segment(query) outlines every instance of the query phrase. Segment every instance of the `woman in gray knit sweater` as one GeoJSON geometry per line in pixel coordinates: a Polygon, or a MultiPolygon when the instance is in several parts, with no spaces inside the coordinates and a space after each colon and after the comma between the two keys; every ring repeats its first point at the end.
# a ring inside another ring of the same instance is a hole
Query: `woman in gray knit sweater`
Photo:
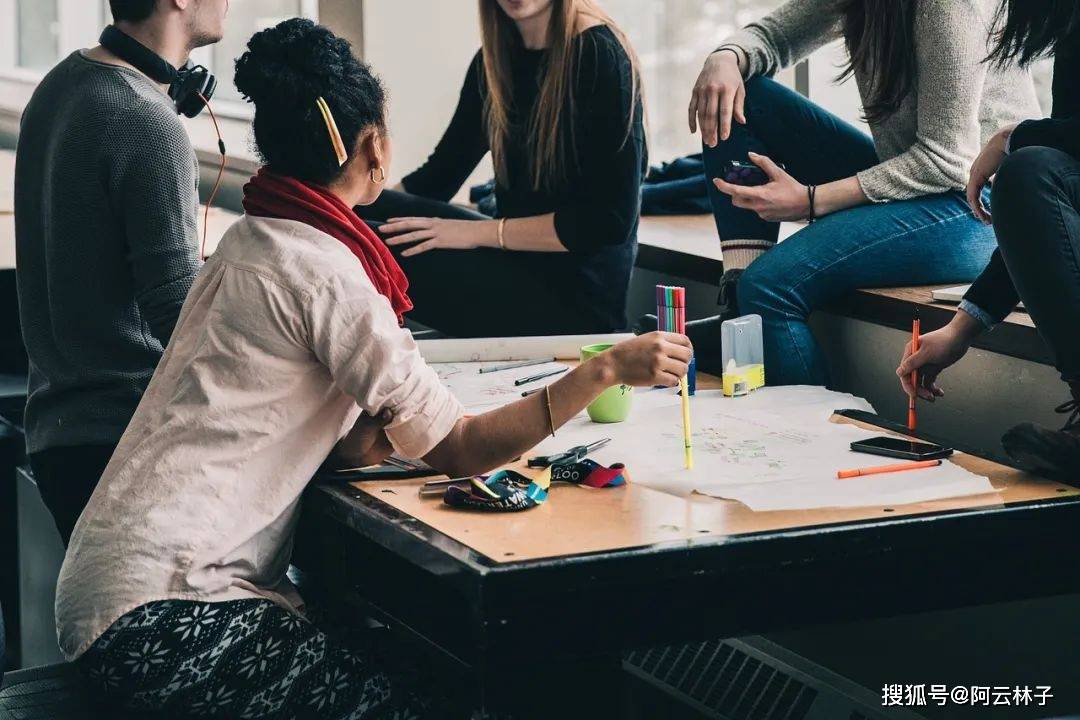
{"type": "MultiPolygon", "coordinates": [[[[792,0],[768,16],[731,36],[706,60],[690,104],[690,130],[701,129],[712,202],[724,253],[725,271],[721,293],[722,317],[757,312],[764,320],[766,365],[770,384],[827,384],[827,366],[806,322],[812,311],[858,287],[970,282],[981,272],[995,247],[994,233],[975,218],[963,195],[969,167],[985,140],[1001,127],[1039,112],[1031,79],[1023,69],[985,64],[996,0],[792,0]],[[855,77],[872,138],[769,77],[840,37],[845,41],[851,58],[844,74],[855,77]],[[767,183],[753,188],[726,182],[728,161],[754,162],[767,175],[767,183]],[[779,221],[809,220],[813,223],[776,246],[779,221]]],[[[691,329],[702,367],[721,352],[715,318],[691,329]]]]}

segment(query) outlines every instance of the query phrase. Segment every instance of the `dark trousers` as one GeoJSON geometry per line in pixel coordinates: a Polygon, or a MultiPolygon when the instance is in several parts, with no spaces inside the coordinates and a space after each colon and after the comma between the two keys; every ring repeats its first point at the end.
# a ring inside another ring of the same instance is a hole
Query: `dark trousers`
{"type": "Polygon", "coordinates": [[[116,445],[88,445],[51,448],[32,454],[28,457],[41,497],[52,515],[66,548],[74,527],[95,488],[115,449],[116,445]]]}
{"type": "Polygon", "coordinates": [[[1064,380],[1075,385],[1080,384],[1080,211],[1080,161],[1061,151],[1044,146],[1018,149],[1007,157],[996,176],[992,192],[993,222],[1003,259],[1020,297],[1046,343],[1064,380]]]}
{"type": "MultiPolygon", "coordinates": [[[[415,305],[408,318],[454,337],[518,336],[610,332],[614,328],[596,327],[552,281],[553,273],[544,271],[555,259],[552,253],[518,252],[483,248],[472,250],[434,250],[410,257],[401,256],[402,247],[393,247],[393,252],[409,280],[408,294],[415,305]]],[[[355,208],[359,215],[375,229],[391,217],[434,217],[462,220],[490,220],[487,216],[463,207],[387,189],[373,205],[355,208]]]]}

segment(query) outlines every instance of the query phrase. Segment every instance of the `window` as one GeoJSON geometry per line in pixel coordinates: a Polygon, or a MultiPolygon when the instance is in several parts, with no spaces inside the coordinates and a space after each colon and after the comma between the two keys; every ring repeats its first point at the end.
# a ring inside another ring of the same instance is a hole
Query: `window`
{"type": "Polygon", "coordinates": [[[92,45],[103,22],[104,14],[100,3],[83,0],[0,0],[0,40],[0,70],[8,74],[35,76],[43,74],[65,55],[81,47],[92,45]]]}
{"type": "MultiPolygon", "coordinates": [[[[63,57],[77,49],[94,46],[101,29],[111,18],[108,0],[0,0],[0,59],[0,71],[30,78],[44,74],[63,57]]],[[[300,16],[317,18],[318,0],[231,0],[224,39],[216,45],[194,51],[193,59],[211,69],[220,79],[216,98],[224,101],[226,115],[241,108],[240,98],[232,82],[234,61],[243,51],[250,36],[289,17],[300,16]]]]}
{"type": "Polygon", "coordinates": [[[217,76],[219,83],[215,98],[233,103],[236,109],[242,100],[233,82],[235,60],[245,51],[248,40],[254,33],[275,25],[285,19],[298,16],[317,18],[317,3],[309,0],[231,0],[224,39],[210,48],[203,49],[194,59],[205,64],[217,76]]]}
{"type": "Polygon", "coordinates": [[[59,27],[57,2],[45,0],[18,0],[16,8],[17,22],[17,66],[34,70],[46,70],[55,63],[59,55],[59,27]]]}
{"type": "Polygon", "coordinates": [[[602,3],[628,35],[640,58],[643,86],[649,111],[650,155],[656,162],[700,151],[700,140],[689,132],[686,113],[692,88],[705,59],[725,37],[744,25],[767,14],[783,0],[606,0],[602,3]]]}
{"type": "MultiPolygon", "coordinates": [[[[216,75],[219,83],[215,96],[215,108],[225,115],[244,115],[248,113],[233,83],[234,62],[243,52],[249,39],[255,32],[272,26],[289,17],[301,16],[317,19],[317,0],[231,0],[226,23],[226,33],[222,41],[212,46],[196,50],[192,56],[193,61],[204,65],[216,75]]],[[[108,11],[108,0],[103,0],[105,19],[112,20],[108,11]]],[[[33,3],[38,0],[26,0],[33,3]]]]}
{"type": "MultiPolygon", "coordinates": [[[[657,162],[700,151],[700,138],[689,133],[686,116],[691,90],[706,57],[729,34],[778,7],[785,0],[603,0],[603,5],[628,35],[640,58],[643,85],[648,108],[650,156],[657,162]]],[[[809,96],[847,121],[868,130],[862,119],[861,103],[855,83],[850,79],[838,86],[834,81],[847,59],[843,43],[839,41],[822,48],[809,59],[807,77],[809,96]]],[[[1044,113],[1050,112],[1050,61],[1040,61],[1032,68],[1044,113]]],[[[785,82],[793,82],[793,77],[779,78],[785,82]]]]}

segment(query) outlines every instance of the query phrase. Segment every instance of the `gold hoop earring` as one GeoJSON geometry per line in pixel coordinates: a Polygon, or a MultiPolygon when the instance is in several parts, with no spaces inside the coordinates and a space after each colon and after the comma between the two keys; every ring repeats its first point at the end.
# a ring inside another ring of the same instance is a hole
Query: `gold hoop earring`
{"type": "Polygon", "coordinates": [[[370,170],[370,177],[372,182],[376,184],[381,184],[385,181],[386,177],[385,170],[381,167],[377,167],[370,170]],[[376,171],[378,171],[378,177],[376,177],[376,171]]]}

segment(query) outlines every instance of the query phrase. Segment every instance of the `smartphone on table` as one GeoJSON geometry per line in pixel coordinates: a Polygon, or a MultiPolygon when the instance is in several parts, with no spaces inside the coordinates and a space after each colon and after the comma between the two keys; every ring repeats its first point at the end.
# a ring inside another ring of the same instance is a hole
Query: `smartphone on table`
{"type": "Polygon", "coordinates": [[[938,459],[948,457],[953,453],[954,449],[929,443],[909,440],[903,438],[887,436],[881,436],[859,441],[852,442],[850,447],[853,451],[883,456],[916,461],[938,459]]]}

